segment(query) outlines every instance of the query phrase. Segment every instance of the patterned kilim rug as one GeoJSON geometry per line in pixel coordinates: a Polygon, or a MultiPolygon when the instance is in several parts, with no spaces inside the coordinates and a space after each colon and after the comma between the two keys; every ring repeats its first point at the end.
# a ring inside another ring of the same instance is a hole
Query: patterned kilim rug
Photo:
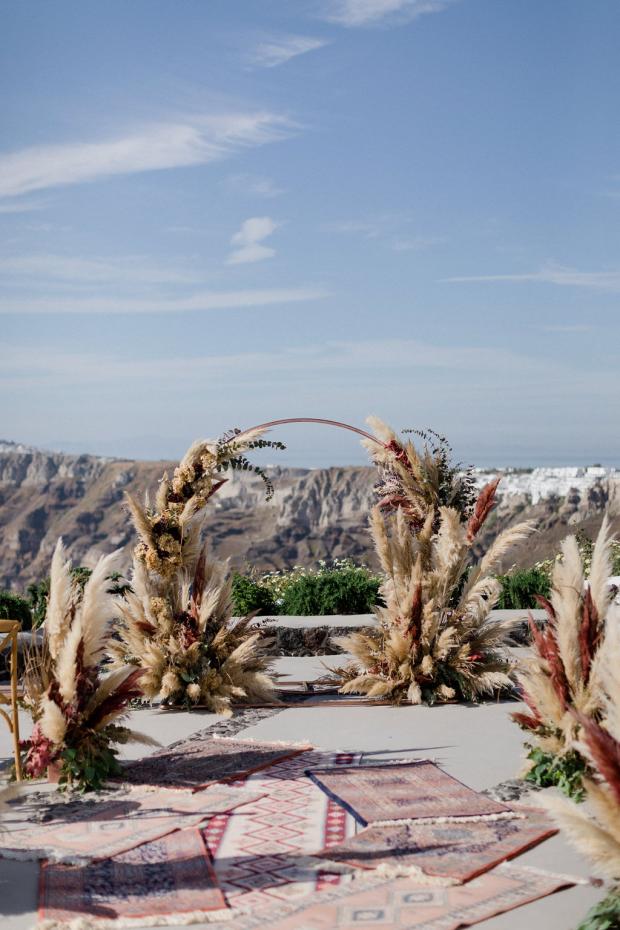
{"type": "Polygon", "coordinates": [[[81,867],[45,864],[41,872],[39,907],[40,927],[61,928],[76,922],[82,930],[89,927],[108,928],[155,926],[211,920],[214,911],[222,910],[222,916],[227,916],[225,899],[219,887],[199,829],[190,829],[176,832],[110,859],[100,860],[81,867]]]}
{"type": "Polygon", "coordinates": [[[307,768],[306,773],[327,795],[340,804],[363,826],[379,822],[405,820],[460,818],[502,818],[515,816],[509,807],[477,793],[446,773],[431,761],[410,761],[401,763],[376,764],[351,768],[307,768]]]}
{"type": "Polygon", "coordinates": [[[214,785],[203,792],[158,790],[133,788],[117,799],[102,800],[94,807],[87,803],[83,812],[78,805],[71,805],[63,816],[62,805],[57,805],[56,818],[49,823],[20,829],[11,829],[10,822],[0,833],[0,857],[19,859],[49,859],[56,862],[73,863],[112,856],[185,827],[196,826],[216,814],[232,810],[260,797],[259,793],[225,785],[214,785]]]}
{"type": "MultiPolygon", "coordinates": [[[[282,905],[262,914],[254,914],[233,918],[234,930],[257,930],[261,928],[272,930],[359,930],[363,927],[390,930],[451,930],[473,925],[575,884],[572,878],[539,870],[503,864],[465,885],[442,888],[432,888],[419,885],[411,878],[372,880],[371,884],[355,882],[325,891],[308,902],[295,905],[282,905]]],[[[215,924],[213,929],[225,930],[226,924],[215,924]]]]}
{"type": "Polygon", "coordinates": [[[319,857],[364,869],[383,868],[386,874],[413,874],[419,873],[446,880],[450,885],[463,883],[530,848],[558,832],[542,811],[531,808],[520,808],[526,819],[442,823],[414,822],[390,825],[369,826],[340,845],[320,852],[319,857]]]}
{"type": "Polygon", "coordinates": [[[201,789],[213,782],[236,779],[265,768],[276,762],[292,757],[310,748],[306,745],[300,745],[229,738],[215,738],[206,731],[200,739],[189,739],[137,761],[124,765],[122,780],[136,784],[201,789]]]}
{"type": "Polygon", "coordinates": [[[340,883],[346,877],[333,871],[339,867],[323,864],[311,855],[319,848],[339,844],[354,833],[355,823],[345,810],[320,791],[304,774],[306,765],[346,767],[358,764],[360,756],[350,754],[332,754],[313,751],[285,761],[253,775],[245,781],[246,788],[264,795],[261,799],[243,808],[242,817],[235,814],[215,817],[207,825],[204,834],[213,857],[218,881],[231,907],[244,909],[259,913],[276,902],[304,900],[316,892],[340,883]]]}

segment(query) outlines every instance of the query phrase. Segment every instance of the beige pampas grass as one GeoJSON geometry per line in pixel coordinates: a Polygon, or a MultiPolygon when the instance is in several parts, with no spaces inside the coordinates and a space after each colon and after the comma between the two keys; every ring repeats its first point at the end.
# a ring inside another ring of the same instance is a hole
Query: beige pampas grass
{"type": "Polygon", "coordinates": [[[53,556],[48,609],[43,628],[45,636],[43,646],[35,645],[27,655],[24,678],[25,704],[35,723],[26,758],[25,771],[30,777],[41,777],[52,763],[61,764],[66,781],[77,781],[84,787],[99,787],[106,775],[111,774],[116,766],[114,744],[126,742],[135,735],[117,724],[131,699],[140,695],[138,680],[141,673],[127,666],[102,679],[99,664],[111,634],[112,622],[117,612],[116,599],[108,590],[109,576],[117,562],[117,554],[101,558],[81,592],[73,577],[63,544],[60,539],[53,556]]]}
{"type": "Polygon", "coordinates": [[[206,504],[226,479],[228,468],[254,469],[243,455],[247,450],[268,446],[281,448],[283,444],[266,442],[260,429],[239,436],[235,431],[220,441],[198,441],[191,446],[170,478],[166,475],[161,481],[154,508],[129,499],[130,511],[139,539],[133,554],[132,592],[120,606],[119,641],[112,648],[116,663],[128,661],[142,670],[141,686],[147,698],[190,708],[199,705],[230,716],[233,703],[273,701],[274,693],[262,637],[250,627],[251,618],[232,620],[231,578],[227,563],[209,560],[202,538],[206,504]]]}
{"type": "Polygon", "coordinates": [[[543,797],[542,801],[573,844],[589,858],[596,870],[617,888],[620,883],[620,676],[620,609],[612,601],[609,587],[611,535],[606,517],[595,542],[589,583],[585,585],[577,541],[571,536],[562,545],[562,560],[557,562],[553,572],[551,601],[547,605],[548,616],[547,629],[541,632],[534,629],[534,646],[531,656],[520,672],[519,679],[531,713],[514,715],[536,748],[561,761],[569,755],[582,761],[580,792],[581,805],[556,797],[543,797]]]}
{"type": "Polygon", "coordinates": [[[377,608],[378,629],[341,638],[338,645],[355,656],[354,664],[336,671],[343,693],[357,693],[386,698],[395,703],[427,703],[479,699],[511,684],[511,663],[505,648],[513,624],[492,622],[489,615],[499,596],[499,583],[489,574],[509,548],[532,531],[526,523],[510,529],[500,536],[478,566],[471,564],[472,545],[491,508],[497,484],[485,487],[476,499],[469,477],[450,463],[448,443],[437,436],[434,447],[418,451],[411,441],[401,442],[390,428],[373,418],[372,425],[384,445],[378,452],[369,445],[380,471],[378,502],[371,515],[370,529],[385,577],[381,590],[386,606],[377,608]]]}
{"type": "Polygon", "coordinates": [[[609,715],[615,712],[606,695],[608,689],[618,696],[618,687],[607,669],[620,658],[620,654],[613,626],[605,622],[612,598],[609,586],[611,537],[607,518],[605,518],[594,546],[592,561],[594,569],[590,582],[586,584],[576,538],[570,535],[561,545],[561,559],[555,561],[552,577],[552,593],[549,601],[541,600],[547,611],[547,627],[539,632],[531,621],[533,646],[530,656],[522,662],[518,671],[518,682],[531,713],[513,715],[514,719],[527,731],[530,750],[537,748],[561,756],[575,753],[583,758],[584,770],[590,764],[583,750],[582,718],[599,722],[605,706],[609,715]]]}

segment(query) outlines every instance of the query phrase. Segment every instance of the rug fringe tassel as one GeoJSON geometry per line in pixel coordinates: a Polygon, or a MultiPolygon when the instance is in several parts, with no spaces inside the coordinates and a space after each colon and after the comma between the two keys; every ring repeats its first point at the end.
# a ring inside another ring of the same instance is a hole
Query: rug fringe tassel
{"type": "Polygon", "coordinates": [[[108,918],[100,918],[78,917],[68,921],[61,921],[50,919],[40,919],[33,930],[122,930],[126,928],[158,927],[162,926],[183,926],[201,923],[211,923],[233,921],[240,911],[226,908],[213,911],[196,911],[184,913],[138,917],[108,918]]]}
{"type": "Polygon", "coordinates": [[[448,816],[421,818],[411,818],[407,819],[374,821],[368,824],[368,827],[381,826],[391,826],[404,825],[456,823],[483,822],[489,822],[503,820],[526,819],[525,814],[514,811],[509,811],[500,813],[483,815],[461,816],[448,816]]]}

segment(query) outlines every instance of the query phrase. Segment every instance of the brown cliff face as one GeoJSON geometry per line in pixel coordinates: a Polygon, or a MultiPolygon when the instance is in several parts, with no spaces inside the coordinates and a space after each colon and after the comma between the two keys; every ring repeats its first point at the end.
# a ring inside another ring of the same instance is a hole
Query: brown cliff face
{"type": "MultiPolygon", "coordinates": [[[[124,503],[125,490],[140,498],[149,490],[153,496],[163,471],[171,471],[176,463],[103,459],[93,456],[43,452],[5,444],[0,452],[0,587],[18,590],[48,574],[51,557],[58,535],[64,538],[75,564],[91,564],[100,554],[124,547],[129,565],[133,531],[124,503]]],[[[348,558],[375,565],[367,525],[375,471],[364,467],[336,467],[323,469],[270,468],[275,490],[273,501],[265,502],[262,482],[254,475],[234,473],[212,502],[207,525],[212,552],[219,557],[231,557],[232,564],[242,568],[251,565],[263,570],[313,563],[320,558],[348,558]]],[[[552,554],[560,540],[579,525],[594,535],[615,488],[603,479],[585,492],[571,492],[562,499],[547,498],[532,506],[525,495],[504,496],[490,519],[482,543],[506,525],[527,518],[540,527],[532,542],[507,558],[505,568],[513,563],[528,564],[552,554]]]]}

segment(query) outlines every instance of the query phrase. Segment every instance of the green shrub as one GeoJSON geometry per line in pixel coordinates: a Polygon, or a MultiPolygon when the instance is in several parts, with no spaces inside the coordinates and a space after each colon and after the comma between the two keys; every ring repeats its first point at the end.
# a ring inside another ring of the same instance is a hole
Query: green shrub
{"type": "Polygon", "coordinates": [[[324,615],[370,613],[378,600],[378,592],[382,579],[364,567],[356,566],[351,560],[341,559],[330,562],[319,561],[317,568],[304,568],[299,565],[288,571],[273,571],[260,575],[253,571],[246,575],[234,573],[232,591],[235,612],[238,616],[255,610],[264,615],[324,615]]]}
{"type": "Polygon", "coordinates": [[[607,897],[593,907],[588,913],[585,918],[579,925],[578,930],[619,930],[620,926],[620,897],[616,888],[609,893],[607,897]]]}
{"type": "Polygon", "coordinates": [[[374,606],[377,602],[380,579],[373,576],[363,568],[351,568],[339,571],[327,571],[298,578],[285,590],[280,612],[285,615],[306,615],[363,614],[372,612],[374,606]]]}
{"type": "Polygon", "coordinates": [[[578,752],[571,750],[563,755],[556,756],[537,747],[530,747],[527,758],[533,764],[523,779],[542,788],[556,787],[575,802],[580,803],[584,800],[585,792],[582,779],[588,772],[588,764],[578,752]]]}
{"type": "Polygon", "coordinates": [[[32,627],[32,615],[29,603],[25,598],[11,592],[5,591],[0,591],[0,619],[5,619],[14,620],[20,622],[22,626],[22,630],[30,630],[32,627]]]}
{"type": "Polygon", "coordinates": [[[550,576],[545,570],[538,567],[528,569],[515,570],[498,578],[502,586],[502,591],[497,606],[501,609],[531,609],[539,606],[534,595],[550,596],[550,576]]]}
{"type": "Polygon", "coordinates": [[[49,577],[39,582],[32,583],[27,587],[26,592],[32,615],[32,625],[33,629],[39,628],[42,624],[45,618],[49,593],[49,577]]]}
{"type": "Polygon", "coordinates": [[[279,612],[274,601],[271,591],[254,578],[242,575],[236,572],[233,577],[232,586],[232,596],[235,616],[244,616],[255,611],[262,615],[279,612]]]}

